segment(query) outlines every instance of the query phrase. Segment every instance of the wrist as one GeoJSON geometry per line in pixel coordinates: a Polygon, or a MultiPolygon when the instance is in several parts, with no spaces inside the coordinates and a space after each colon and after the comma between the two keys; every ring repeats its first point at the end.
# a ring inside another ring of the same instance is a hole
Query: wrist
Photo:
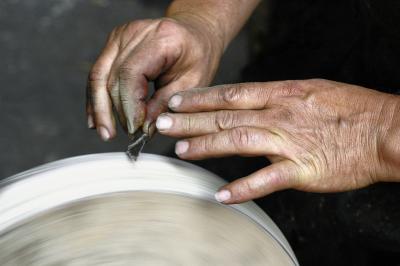
{"type": "Polygon", "coordinates": [[[400,96],[394,95],[390,95],[387,100],[385,106],[382,110],[382,125],[384,125],[382,129],[382,137],[381,144],[379,149],[381,160],[384,165],[385,171],[381,181],[391,181],[400,182],[400,96]]]}
{"type": "Polygon", "coordinates": [[[166,17],[173,18],[183,23],[187,23],[205,34],[218,46],[222,54],[229,44],[233,36],[230,32],[236,23],[227,18],[232,11],[232,9],[238,8],[237,5],[233,8],[231,5],[234,3],[216,0],[199,1],[191,0],[193,1],[183,0],[174,0],[167,9],[166,13],[166,17]]]}
{"type": "Polygon", "coordinates": [[[213,52],[219,57],[221,57],[226,47],[226,44],[224,39],[223,34],[214,23],[212,23],[210,19],[205,16],[197,14],[192,12],[186,11],[170,11],[172,12],[167,12],[166,17],[173,19],[193,30],[199,37],[202,42],[206,42],[213,52]]]}

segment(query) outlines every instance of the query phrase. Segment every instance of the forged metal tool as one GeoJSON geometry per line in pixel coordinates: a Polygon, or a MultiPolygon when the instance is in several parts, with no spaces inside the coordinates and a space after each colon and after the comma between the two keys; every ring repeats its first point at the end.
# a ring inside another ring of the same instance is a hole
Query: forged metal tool
{"type": "Polygon", "coordinates": [[[127,149],[126,153],[131,160],[136,161],[140,153],[144,147],[144,146],[150,138],[149,134],[146,133],[142,130],[138,130],[133,136],[131,139],[127,149]]]}
{"type": "Polygon", "coordinates": [[[141,129],[137,130],[134,134],[130,136],[130,139],[126,153],[128,156],[132,161],[136,161],[139,155],[143,149],[145,145],[151,138],[153,136],[156,129],[155,123],[148,123],[150,124],[145,124],[141,129]]]}

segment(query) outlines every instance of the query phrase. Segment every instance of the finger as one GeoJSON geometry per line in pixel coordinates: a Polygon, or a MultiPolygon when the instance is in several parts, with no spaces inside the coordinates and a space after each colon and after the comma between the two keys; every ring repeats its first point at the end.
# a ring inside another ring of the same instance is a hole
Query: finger
{"type": "Polygon", "coordinates": [[[132,134],[143,124],[146,114],[146,106],[145,101],[148,90],[148,81],[155,79],[173,64],[174,64],[179,57],[180,50],[174,49],[170,49],[169,45],[161,42],[148,42],[144,41],[132,52],[127,60],[121,66],[119,70],[119,95],[123,111],[127,120],[128,128],[128,132],[132,134]]]}
{"type": "Polygon", "coordinates": [[[265,196],[274,192],[295,187],[299,184],[299,174],[298,167],[292,161],[285,160],[271,165],[260,170],[246,177],[241,178],[223,187],[217,192],[215,196],[217,200],[226,204],[231,204],[240,203],[265,196]]]}
{"type": "Polygon", "coordinates": [[[87,103],[88,121],[92,119],[97,130],[102,139],[106,141],[115,136],[116,135],[115,122],[113,117],[111,101],[108,94],[107,85],[108,75],[113,62],[118,54],[118,47],[111,36],[109,40],[99,57],[91,69],[88,80],[87,93],[87,103]]]}
{"type": "Polygon", "coordinates": [[[300,96],[304,94],[300,81],[278,81],[276,82],[254,83],[248,83],[224,85],[206,88],[195,89],[179,93],[171,97],[168,107],[177,112],[194,112],[220,110],[247,109],[264,109],[276,105],[282,104],[282,98],[289,96],[300,96]]]}
{"type": "Polygon", "coordinates": [[[121,104],[119,88],[119,70],[124,63],[135,48],[154,27],[155,26],[147,27],[143,28],[142,21],[136,21],[127,24],[121,27],[120,31],[124,32],[121,37],[120,45],[120,51],[118,55],[114,61],[112,65],[108,79],[107,85],[113,104],[115,110],[118,116],[120,123],[125,130],[127,130],[127,120],[121,104]],[[129,38],[125,38],[122,36],[129,36],[129,38]]]}
{"type": "Polygon", "coordinates": [[[239,110],[227,111],[225,110],[213,112],[187,113],[167,113],[159,116],[156,124],[159,132],[165,135],[176,137],[189,137],[198,136],[220,132],[224,130],[231,129],[238,127],[252,127],[257,128],[270,129],[286,122],[287,118],[283,116],[283,112],[278,109],[268,109],[264,110],[239,110]]]}
{"type": "Polygon", "coordinates": [[[254,156],[262,156],[271,154],[276,155],[280,155],[284,154],[284,146],[278,137],[266,130],[246,127],[240,127],[229,130],[226,130],[219,133],[211,134],[180,141],[176,143],[175,152],[181,158],[195,160],[209,158],[231,156],[231,155],[254,156]]]}
{"type": "Polygon", "coordinates": [[[125,131],[128,131],[127,124],[127,120],[124,113],[121,102],[120,101],[120,95],[118,81],[114,82],[116,83],[113,83],[112,87],[108,86],[109,94],[111,98],[114,109],[117,114],[120,124],[125,131]]]}
{"type": "Polygon", "coordinates": [[[157,117],[168,110],[168,101],[171,96],[175,93],[183,90],[187,88],[192,84],[198,84],[198,78],[194,77],[187,73],[181,73],[181,77],[171,83],[165,82],[167,85],[161,87],[157,89],[157,90],[150,100],[148,101],[147,106],[147,111],[145,125],[150,124],[157,120],[157,117]]]}
{"type": "Polygon", "coordinates": [[[89,129],[94,129],[95,127],[94,119],[94,115],[92,101],[91,90],[89,87],[89,83],[87,83],[86,92],[86,107],[87,121],[87,125],[89,129]]]}

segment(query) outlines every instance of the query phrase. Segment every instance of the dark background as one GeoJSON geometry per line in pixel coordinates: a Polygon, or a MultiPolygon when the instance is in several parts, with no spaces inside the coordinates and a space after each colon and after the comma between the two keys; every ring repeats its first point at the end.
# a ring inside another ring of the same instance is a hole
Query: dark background
{"type": "MultiPolygon", "coordinates": [[[[119,137],[110,143],[102,143],[93,131],[87,130],[85,111],[85,91],[87,75],[92,64],[100,52],[108,35],[114,27],[135,19],[161,17],[169,1],[101,0],[0,0],[0,82],[1,86],[0,101],[0,119],[1,123],[0,140],[0,177],[6,177],[44,163],[67,157],[91,153],[126,150],[127,138],[124,132],[120,132],[119,137]]],[[[233,44],[227,52],[216,80],[217,83],[235,82],[240,76],[240,71],[246,62],[246,40],[242,34],[233,44]]],[[[146,152],[164,153],[173,147],[173,141],[163,138],[162,142],[155,140],[146,147],[146,152]]]]}
{"type": "MultiPolygon", "coordinates": [[[[122,131],[116,140],[109,143],[102,143],[93,131],[87,130],[84,109],[86,77],[91,65],[99,53],[109,32],[117,25],[139,18],[156,18],[162,15],[169,1],[121,0],[0,0],[0,121],[2,125],[0,133],[0,179],[41,164],[63,158],[84,154],[126,150],[127,138],[122,131]]],[[[395,47],[397,42],[387,41],[394,32],[377,35],[373,32],[386,32],[387,24],[373,23],[377,16],[370,16],[361,0],[297,1],[267,1],[257,11],[246,28],[231,45],[222,61],[220,70],[215,80],[216,84],[236,82],[318,77],[348,82],[393,92],[400,87],[398,80],[400,74],[391,62],[399,62],[396,50],[385,49],[395,47]]],[[[323,195],[290,191],[276,193],[257,202],[275,221],[288,239],[302,265],[400,265],[400,190],[397,184],[381,184],[362,190],[346,193],[323,195]]],[[[268,164],[264,159],[245,159],[234,157],[197,163],[229,180],[245,175],[268,164]]],[[[157,135],[144,151],[172,156],[174,140],[157,135]]],[[[381,1],[386,3],[393,14],[397,14],[388,1],[381,1]]],[[[384,19],[388,11],[382,12],[384,19]]]]}

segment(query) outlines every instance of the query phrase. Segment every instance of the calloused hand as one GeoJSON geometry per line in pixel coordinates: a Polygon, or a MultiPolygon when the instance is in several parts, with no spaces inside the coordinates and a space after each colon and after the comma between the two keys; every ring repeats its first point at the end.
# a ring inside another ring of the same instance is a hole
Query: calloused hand
{"type": "Polygon", "coordinates": [[[166,113],[159,116],[156,124],[160,133],[171,136],[188,138],[176,143],[176,152],[180,158],[193,160],[233,155],[254,156],[266,156],[272,164],[246,177],[241,178],[223,187],[216,195],[217,200],[226,203],[238,203],[263,196],[276,191],[290,188],[313,192],[336,192],[360,188],[379,181],[390,181],[399,180],[400,168],[399,114],[400,110],[399,97],[356,86],[324,80],[304,80],[261,83],[249,83],[217,86],[209,88],[195,89],[176,94],[169,100],[169,108],[177,113],[166,113]]]}
{"type": "Polygon", "coordinates": [[[167,18],[135,21],[116,28],[111,32],[105,47],[92,68],[89,75],[87,86],[87,103],[86,107],[89,128],[96,128],[103,140],[109,140],[116,135],[115,120],[112,112],[114,108],[123,127],[131,135],[144,124],[143,129],[147,131],[149,126],[157,117],[161,113],[165,111],[169,97],[174,93],[183,89],[198,86],[207,86],[211,81],[217,69],[223,48],[218,39],[213,33],[211,26],[197,17],[193,18],[187,16],[183,18],[167,18]],[[146,102],[149,81],[155,81],[157,91],[150,101],[146,102]]]}

